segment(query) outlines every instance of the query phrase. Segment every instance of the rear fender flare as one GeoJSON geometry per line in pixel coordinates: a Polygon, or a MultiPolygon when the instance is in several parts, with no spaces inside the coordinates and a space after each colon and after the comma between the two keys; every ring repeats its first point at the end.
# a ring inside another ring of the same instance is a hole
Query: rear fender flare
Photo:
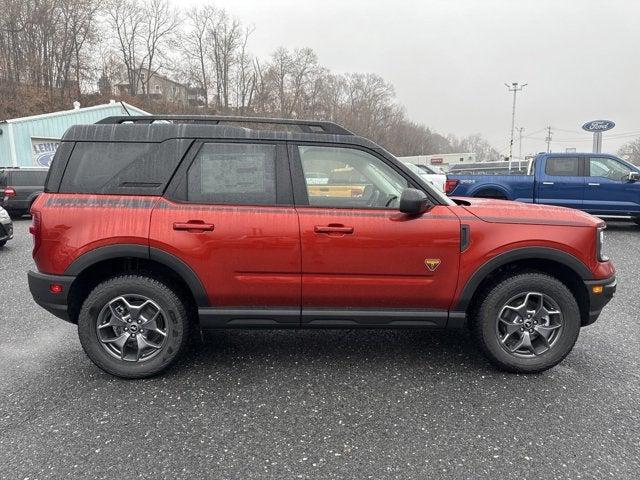
{"type": "Polygon", "coordinates": [[[73,276],[77,276],[88,268],[100,262],[112,259],[127,258],[138,258],[150,260],[157,262],[174,271],[187,285],[191,291],[198,307],[208,307],[210,302],[207,294],[202,283],[195,272],[183,261],[176,256],[159,249],[139,244],[119,244],[100,247],[85,253],[72,262],[65,271],[63,275],[73,276]]]}

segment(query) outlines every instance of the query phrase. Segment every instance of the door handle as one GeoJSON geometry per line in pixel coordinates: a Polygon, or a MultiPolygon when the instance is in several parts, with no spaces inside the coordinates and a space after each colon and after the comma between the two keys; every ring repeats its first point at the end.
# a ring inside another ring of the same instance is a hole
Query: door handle
{"type": "Polygon", "coordinates": [[[543,182],[542,181],[543,185],[554,185],[554,182],[544,181],[543,182]]]}
{"type": "Polygon", "coordinates": [[[600,186],[600,183],[596,183],[590,182],[587,184],[590,186],[600,186]]]}
{"type": "Polygon", "coordinates": [[[173,223],[173,230],[184,231],[196,232],[213,231],[214,229],[214,224],[205,223],[200,220],[191,220],[187,222],[179,222],[173,223]]]}
{"type": "Polygon", "coordinates": [[[354,227],[345,226],[341,224],[330,224],[326,226],[315,225],[314,230],[315,233],[324,234],[353,234],[354,230],[354,227]]]}

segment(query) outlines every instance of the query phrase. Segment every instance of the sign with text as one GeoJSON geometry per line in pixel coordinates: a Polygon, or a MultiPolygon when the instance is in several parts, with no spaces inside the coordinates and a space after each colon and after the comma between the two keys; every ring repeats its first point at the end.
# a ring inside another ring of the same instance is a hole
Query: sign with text
{"type": "Polygon", "coordinates": [[[50,167],[52,161],[56,151],[60,143],[60,139],[44,138],[31,137],[32,151],[32,163],[34,166],[45,167],[50,167]]]}
{"type": "Polygon", "coordinates": [[[589,132],[602,132],[610,130],[615,127],[615,122],[608,120],[594,120],[586,123],[582,125],[582,129],[589,132]]]}

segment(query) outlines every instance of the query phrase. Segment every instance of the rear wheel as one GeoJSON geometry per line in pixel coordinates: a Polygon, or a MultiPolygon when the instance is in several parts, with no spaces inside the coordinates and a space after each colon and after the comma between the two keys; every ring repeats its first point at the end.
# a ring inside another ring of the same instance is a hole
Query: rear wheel
{"type": "Polygon", "coordinates": [[[19,219],[27,213],[27,211],[21,210],[7,210],[7,211],[12,219],[19,219]]]}
{"type": "Polygon", "coordinates": [[[557,279],[541,273],[525,273],[503,280],[489,291],[481,305],[472,323],[474,333],[484,353],[493,364],[506,371],[518,373],[532,373],[544,371],[558,364],[569,354],[578,337],[581,322],[579,309],[575,298],[565,285],[557,279]]]}
{"type": "Polygon", "coordinates": [[[640,217],[636,217],[633,219],[636,224],[640,225],[640,217]]]}
{"type": "Polygon", "coordinates": [[[6,244],[7,240],[4,240],[0,241],[0,247],[2,247],[6,244]]]}
{"type": "Polygon", "coordinates": [[[508,198],[500,191],[492,189],[487,189],[476,193],[474,196],[478,198],[489,198],[494,199],[505,200],[508,198]]]}
{"type": "Polygon", "coordinates": [[[141,378],[151,376],[164,370],[172,364],[183,350],[188,339],[189,321],[184,303],[173,289],[156,279],[138,275],[127,275],[110,279],[98,285],[88,296],[84,302],[79,315],[78,328],[81,343],[86,353],[97,366],[110,374],[125,378],[141,378]]]}

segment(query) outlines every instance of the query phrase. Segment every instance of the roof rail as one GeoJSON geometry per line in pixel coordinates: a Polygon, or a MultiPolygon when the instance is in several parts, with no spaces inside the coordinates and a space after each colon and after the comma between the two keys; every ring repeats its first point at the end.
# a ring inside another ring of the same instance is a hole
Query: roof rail
{"type": "Polygon", "coordinates": [[[324,121],[289,119],[233,116],[182,115],[148,115],[146,116],[115,116],[107,117],[95,123],[100,124],[117,124],[130,123],[151,124],[158,121],[167,121],[181,123],[207,123],[217,125],[221,123],[252,123],[282,125],[293,125],[299,127],[303,133],[334,134],[343,135],[354,135],[353,133],[341,126],[332,122],[324,121]]]}

